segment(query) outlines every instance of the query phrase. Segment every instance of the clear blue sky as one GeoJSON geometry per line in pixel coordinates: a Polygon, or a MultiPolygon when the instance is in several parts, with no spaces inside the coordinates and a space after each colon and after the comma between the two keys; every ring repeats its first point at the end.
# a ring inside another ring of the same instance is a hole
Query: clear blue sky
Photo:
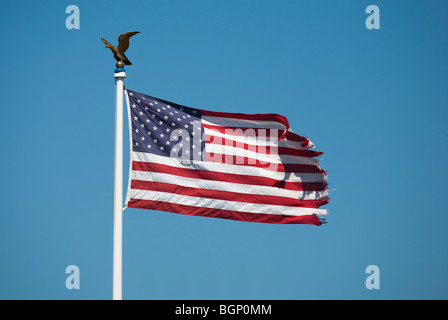
{"type": "MultiPolygon", "coordinates": [[[[138,30],[127,53],[134,66],[127,67],[127,88],[193,107],[220,111],[254,113],[274,112],[287,116],[294,131],[311,139],[324,154],[321,166],[329,172],[330,196],[328,223],[322,226],[257,224],[133,209],[124,213],[124,299],[448,299],[448,247],[446,192],[448,149],[448,80],[448,5],[446,1],[323,0],[241,1],[54,1],[4,1],[0,15],[2,33],[0,135],[2,141],[0,223],[0,299],[111,299],[112,290],[114,82],[114,60],[99,38],[104,37],[115,45],[120,32],[138,30]],[[73,264],[79,266],[81,274],[80,290],[65,289],[65,267],[73,264]],[[365,8],[372,3],[380,7],[381,30],[367,30],[365,8]],[[380,268],[380,290],[365,289],[365,268],[372,263],[380,268]],[[67,30],[65,8],[72,3],[80,7],[80,30],[67,30]]],[[[125,155],[125,182],[129,155],[125,155]]],[[[126,131],[124,149],[129,149],[126,131]]]]}

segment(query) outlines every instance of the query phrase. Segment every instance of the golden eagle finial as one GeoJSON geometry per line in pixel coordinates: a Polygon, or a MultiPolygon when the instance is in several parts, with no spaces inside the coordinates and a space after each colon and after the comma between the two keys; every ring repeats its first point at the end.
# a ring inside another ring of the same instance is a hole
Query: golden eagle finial
{"type": "Polygon", "coordinates": [[[138,31],[132,31],[121,34],[118,38],[119,43],[117,47],[111,45],[108,41],[103,38],[100,39],[106,44],[106,48],[110,48],[113,53],[114,57],[117,61],[116,66],[118,68],[123,68],[125,64],[126,65],[132,65],[132,64],[129,59],[128,59],[124,53],[128,48],[129,46],[129,39],[136,34],[141,33],[138,31]]]}

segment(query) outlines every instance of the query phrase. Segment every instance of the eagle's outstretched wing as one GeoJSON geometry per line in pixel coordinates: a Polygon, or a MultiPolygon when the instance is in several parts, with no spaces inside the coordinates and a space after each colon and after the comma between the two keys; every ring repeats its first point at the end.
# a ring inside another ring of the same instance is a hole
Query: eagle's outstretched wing
{"type": "Polygon", "coordinates": [[[106,45],[110,45],[111,47],[111,45],[106,39],[102,38],[101,39],[106,45]]]}
{"type": "Polygon", "coordinates": [[[128,49],[129,45],[129,38],[135,35],[136,34],[141,33],[138,31],[129,31],[131,32],[127,32],[120,35],[118,39],[119,43],[117,47],[119,51],[119,52],[123,53],[128,49]]]}

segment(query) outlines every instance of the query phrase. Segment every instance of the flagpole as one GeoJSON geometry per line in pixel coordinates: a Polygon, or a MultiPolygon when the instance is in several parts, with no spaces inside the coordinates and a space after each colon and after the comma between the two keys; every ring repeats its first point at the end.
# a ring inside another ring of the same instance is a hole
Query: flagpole
{"type": "Polygon", "coordinates": [[[122,232],[123,210],[123,89],[124,91],[123,79],[127,77],[123,68],[124,64],[118,62],[116,66],[114,77],[115,79],[115,135],[114,158],[114,216],[113,239],[113,300],[122,300],[122,232]]]}

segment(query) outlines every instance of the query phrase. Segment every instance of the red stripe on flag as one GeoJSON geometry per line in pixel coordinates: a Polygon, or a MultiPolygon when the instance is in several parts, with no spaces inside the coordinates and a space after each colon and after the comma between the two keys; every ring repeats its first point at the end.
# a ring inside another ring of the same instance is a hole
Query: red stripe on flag
{"type": "Polygon", "coordinates": [[[278,172],[295,173],[319,173],[326,174],[326,171],[315,165],[301,164],[294,164],[272,163],[274,162],[265,163],[257,159],[246,157],[233,155],[213,153],[214,152],[206,152],[206,162],[219,163],[240,166],[247,166],[260,168],[278,172]]]}
{"type": "Polygon", "coordinates": [[[323,191],[327,189],[327,182],[294,182],[278,180],[265,177],[234,174],[203,170],[180,168],[156,163],[133,161],[132,164],[132,170],[139,171],[154,172],[170,174],[190,178],[221,181],[232,183],[276,187],[289,190],[298,191],[323,191]]]}
{"type": "Polygon", "coordinates": [[[245,120],[256,121],[272,121],[281,123],[287,128],[289,128],[289,124],[288,119],[284,116],[276,114],[250,114],[234,113],[220,112],[204,110],[201,110],[201,114],[204,116],[208,116],[226,118],[245,120]]]}
{"type": "Polygon", "coordinates": [[[203,123],[202,122],[202,126],[213,131],[228,135],[238,136],[243,137],[249,136],[254,137],[265,137],[267,138],[273,136],[275,142],[280,135],[284,132],[284,130],[269,128],[261,128],[239,127],[233,127],[217,125],[214,125],[203,123]]]}
{"type": "Polygon", "coordinates": [[[285,138],[288,140],[298,142],[302,145],[303,149],[307,147],[309,143],[309,139],[305,137],[290,131],[270,128],[261,128],[239,127],[234,127],[215,125],[207,124],[202,122],[202,126],[207,129],[229,135],[241,136],[268,137],[269,134],[273,136],[278,140],[285,138]]]}
{"type": "Polygon", "coordinates": [[[128,203],[128,207],[133,208],[148,209],[153,210],[170,212],[187,215],[197,216],[201,216],[233,220],[250,222],[254,222],[278,224],[302,224],[321,225],[325,221],[314,215],[307,215],[297,216],[283,215],[267,214],[244,212],[210,208],[198,207],[158,201],[135,199],[131,199],[128,203]]]}
{"type": "Polygon", "coordinates": [[[230,146],[243,149],[252,151],[264,154],[285,155],[292,155],[306,157],[310,158],[313,157],[317,157],[323,154],[323,152],[310,150],[303,150],[291,148],[284,147],[257,145],[249,144],[223,137],[205,134],[205,138],[206,144],[214,144],[219,145],[230,146]]]}
{"type": "Polygon", "coordinates": [[[231,201],[259,204],[276,205],[307,208],[317,208],[328,203],[329,199],[327,198],[316,200],[302,200],[279,196],[268,195],[248,194],[225,191],[217,190],[204,189],[159,182],[136,180],[131,180],[131,189],[157,191],[171,193],[188,196],[204,198],[208,198],[231,201]]]}

